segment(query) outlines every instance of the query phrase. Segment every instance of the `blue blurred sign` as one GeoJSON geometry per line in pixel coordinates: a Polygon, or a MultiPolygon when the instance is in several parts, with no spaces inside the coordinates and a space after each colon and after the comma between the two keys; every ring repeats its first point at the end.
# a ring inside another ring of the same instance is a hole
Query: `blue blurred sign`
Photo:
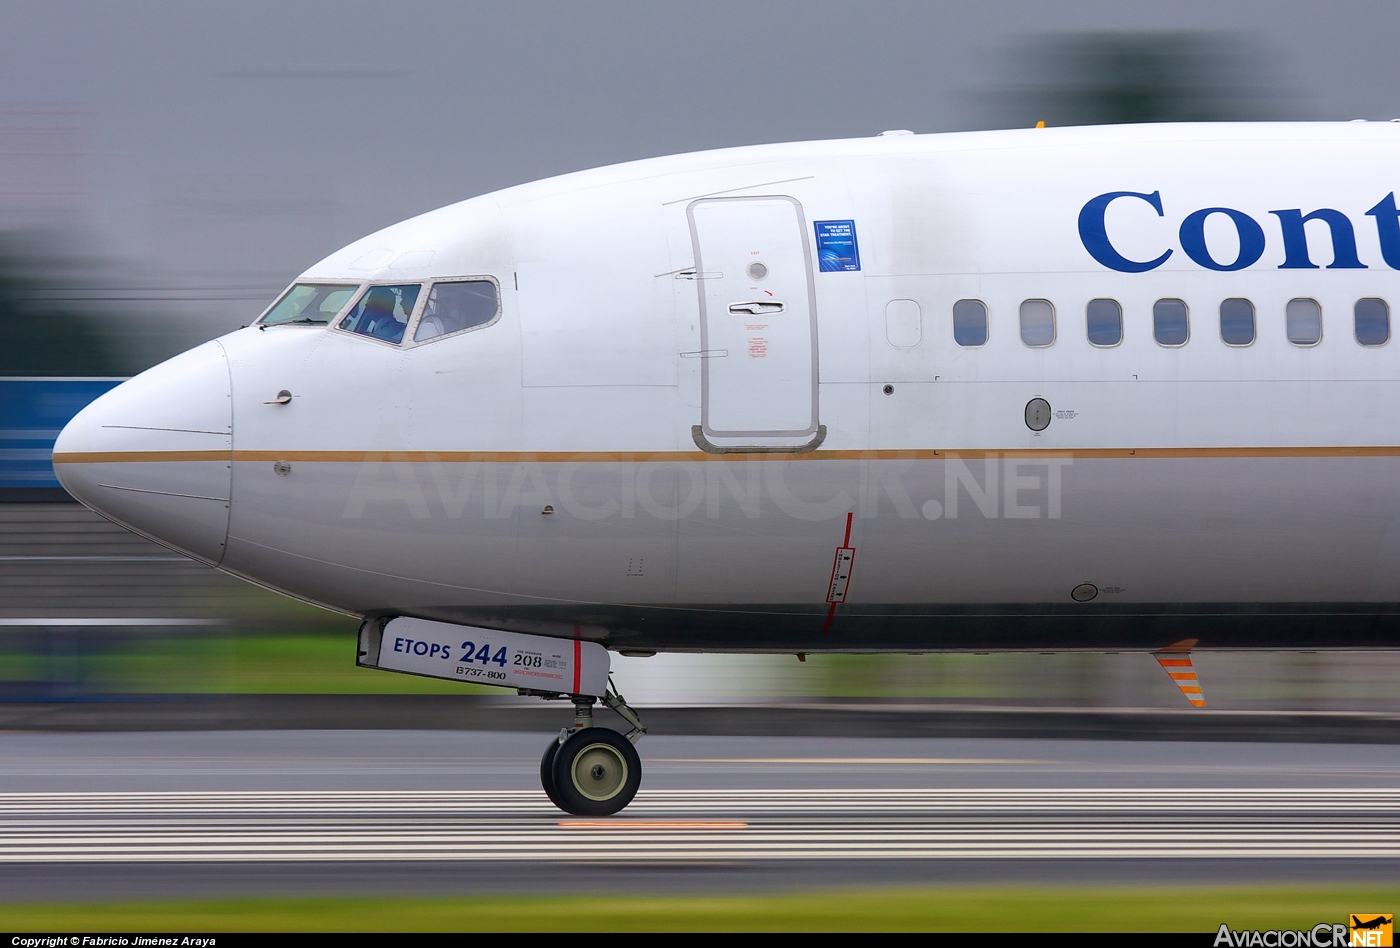
{"type": "Polygon", "coordinates": [[[860,271],[860,264],[854,220],[842,221],[814,221],[819,269],[824,272],[860,271]]]}
{"type": "Polygon", "coordinates": [[[114,378],[26,378],[0,377],[0,488],[59,488],[52,464],[53,445],[59,432],[83,407],[125,380],[114,378]]]}

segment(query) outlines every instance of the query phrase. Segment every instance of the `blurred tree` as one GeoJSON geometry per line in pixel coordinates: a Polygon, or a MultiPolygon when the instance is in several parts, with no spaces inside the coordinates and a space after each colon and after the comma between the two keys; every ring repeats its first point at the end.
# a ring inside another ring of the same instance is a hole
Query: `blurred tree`
{"type": "Polygon", "coordinates": [[[1283,117],[1291,109],[1277,81],[1270,80],[1263,56],[1243,36],[1227,33],[1181,32],[1107,32],[1035,36],[1024,41],[1011,51],[1004,71],[1012,80],[973,95],[974,127],[1023,127],[1043,121],[1052,126],[1165,122],[1270,120],[1283,117]]]}
{"type": "Polygon", "coordinates": [[[114,346],[102,336],[99,324],[100,314],[86,311],[82,303],[73,303],[64,289],[79,282],[74,262],[45,248],[45,240],[34,235],[0,234],[0,376],[107,376],[128,374],[114,346]]]}

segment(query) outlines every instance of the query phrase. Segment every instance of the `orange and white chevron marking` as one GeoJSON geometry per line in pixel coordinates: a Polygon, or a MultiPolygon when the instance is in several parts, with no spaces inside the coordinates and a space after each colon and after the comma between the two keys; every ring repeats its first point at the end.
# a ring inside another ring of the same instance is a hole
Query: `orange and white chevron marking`
{"type": "Polygon", "coordinates": [[[1195,707],[1205,707],[1205,699],[1189,653],[1198,640],[1194,639],[1182,640],[1154,653],[1154,657],[1158,663],[1178,687],[1186,699],[1195,707]]]}

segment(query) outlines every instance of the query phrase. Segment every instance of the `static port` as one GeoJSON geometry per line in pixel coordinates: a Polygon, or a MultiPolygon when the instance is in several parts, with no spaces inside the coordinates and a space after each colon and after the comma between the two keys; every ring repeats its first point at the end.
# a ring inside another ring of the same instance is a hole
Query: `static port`
{"type": "Polygon", "coordinates": [[[1051,419],[1051,405],[1043,398],[1034,398],[1027,403],[1025,410],[1025,422],[1028,428],[1037,432],[1044,430],[1049,424],[1051,419]]]}

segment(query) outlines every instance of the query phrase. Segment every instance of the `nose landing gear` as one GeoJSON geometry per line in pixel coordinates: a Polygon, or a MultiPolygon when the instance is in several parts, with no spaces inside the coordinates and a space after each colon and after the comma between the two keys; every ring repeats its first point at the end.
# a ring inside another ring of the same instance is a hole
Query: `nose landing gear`
{"type": "Polygon", "coordinates": [[[574,728],[565,729],[545,750],[540,767],[541,783],[550,800],[567,813],[582,816],[605,816],[617,813],[631,802],[641,783],[641,761],[633,743],[646,731],[634,711],[609,684],[603,703],[614,710],[634,727],[627,735],[593,724],[593,695],[570,695],[575,707],[574,728]]]}

